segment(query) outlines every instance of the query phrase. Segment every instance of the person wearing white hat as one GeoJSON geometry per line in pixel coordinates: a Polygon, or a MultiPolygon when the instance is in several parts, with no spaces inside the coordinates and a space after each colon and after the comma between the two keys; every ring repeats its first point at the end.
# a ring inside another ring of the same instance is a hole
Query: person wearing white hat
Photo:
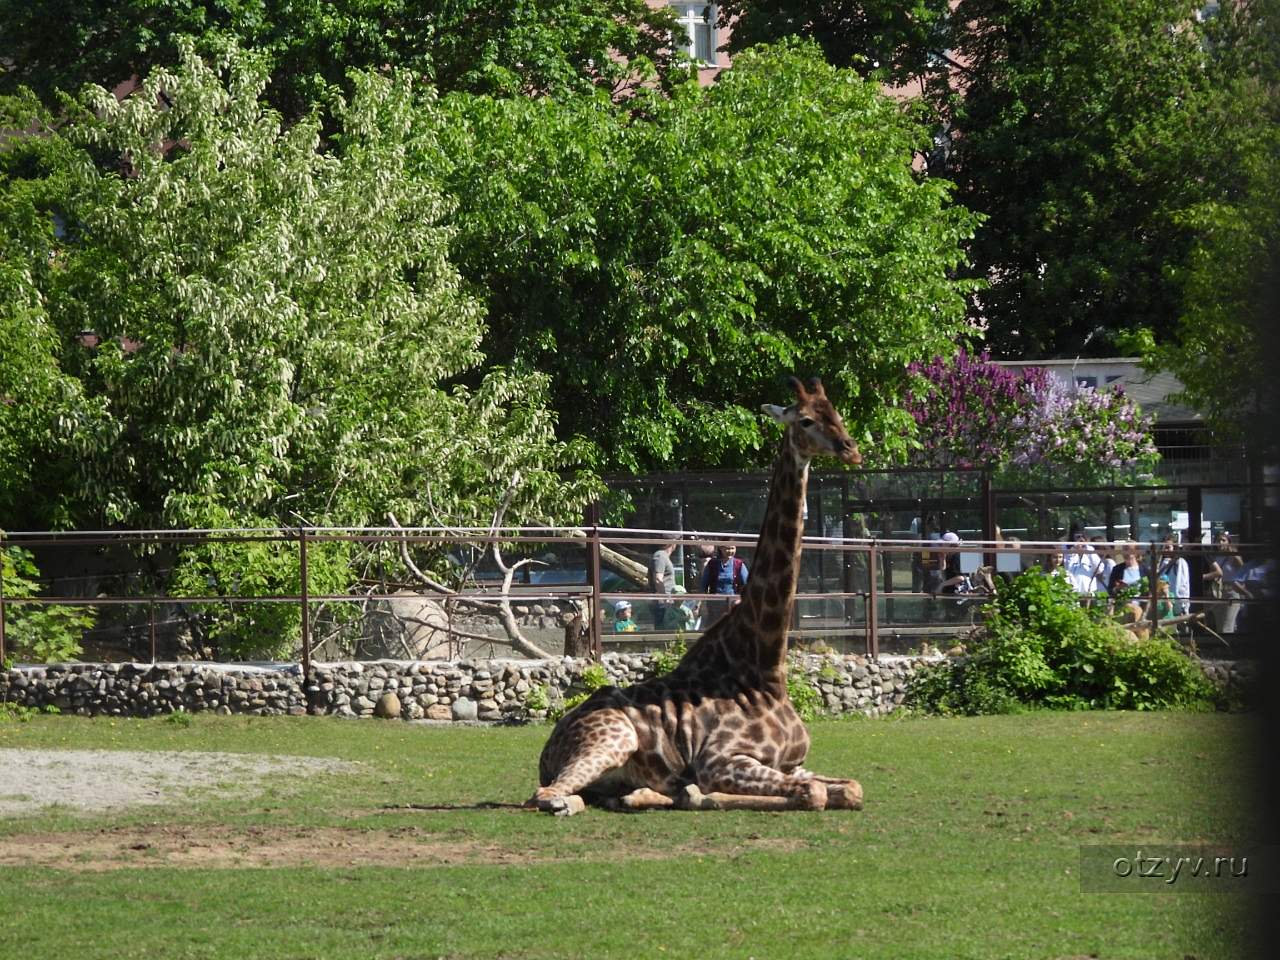
{"type": "Polygon", "coordinates": [[[632,605],[629,601],[621,600],[614,604],[614,633],[624,633],[637,632],[638,628],[632,616],[632,605]]]}
{"type": "MultiPolygon", "coordinates": [[[[942,557],[940,580],[934,593],[953,593],[957,587],[966,579],[960,570],[959,552],[955,551],[947,551],[942,557]]],[[[953,531],[947,531],[941,535],[941,543],[948,545],[957,545],[961,542],[958,534],[953,531]]]]}

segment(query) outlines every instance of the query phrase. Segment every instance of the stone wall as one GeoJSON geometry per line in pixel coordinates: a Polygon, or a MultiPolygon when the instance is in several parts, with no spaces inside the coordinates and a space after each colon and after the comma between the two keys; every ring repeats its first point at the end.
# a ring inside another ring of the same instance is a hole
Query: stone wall
{"type": "MultiPolygon", "coordinates": [[[[547,707],[582,689],[581,673],[590,663],[566,658],[558,660],[373,661],[313,664],[312,676],[305,682],[299,664],[247,665],[188,662],[174,663],[68,664],[18,667],[0,673],[0,700],[35,708],[54,705],[60,712],[79,715],[146,716],[177,712],[205,712],[269,715],[387,716],[407,720],[515,722],[546,717],[547,707]]],[[[890,713],[902,704],[910,677],[923,665],[941,661],[942,657],[796,655],[791,666],[819,692],[828,713],[876,715],[890,713]]],[[[652,654],[606,654],[602,664],[612,684],[629,685],[651,674],[652,654]]],[[[1255,673],[1250,663],[1205,663],[1206,671],[1217,683],[1236,688],[1246,687],[1255,673]]]]}

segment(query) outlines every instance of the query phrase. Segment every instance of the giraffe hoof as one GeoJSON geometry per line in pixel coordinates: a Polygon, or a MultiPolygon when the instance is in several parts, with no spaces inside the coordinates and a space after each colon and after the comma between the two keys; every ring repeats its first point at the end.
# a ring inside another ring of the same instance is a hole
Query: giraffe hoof
{"type": "Polygon", "coordinates": [[[551,813],[558,817],[568,817],[583,812],[585,808],[585,803],[581,796],[575,794],[562,797],[553,797],[537,800],[537,806],[539,810],[551,813]]]}
{"type": "Polygon", "coordinates": [[[827,802],[827,809],[838,809],[859,810],[863,809],[863,793],[861,785],[855,780],[848,780],[835,783],[826,784],[828,797],[827,802]]]}
{"type": "Polygon", "coordinates": [[[801,804],[803,809],[818,811],[824,810],[828,805],[828,793],[826,785],[820,781],[812,780],[806,784],[807,790],[801,797],[801,804]]]}
{"type": "Polygon", "coordinates": [[[684,786],[683,790],[677,795],[676,806],[683,810],[692,810],[715,809],[714,802],[707,798],[697,784],[691,783],[684,786]]]}

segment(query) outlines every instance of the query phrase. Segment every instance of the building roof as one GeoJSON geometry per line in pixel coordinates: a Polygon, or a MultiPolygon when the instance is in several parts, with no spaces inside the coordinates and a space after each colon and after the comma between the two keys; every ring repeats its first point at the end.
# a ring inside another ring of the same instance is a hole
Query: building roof
{"type": "Polygon", "coordinates": [[[1068,376],[1073,370],[1080,375],[1094,375],[1093,370],[1106,367],[1110,373],[1118,373],[1126,394],[1159,424],[1166,425],[1177,423],[1198,423],[1204,420],[1200,412],[1182,403],[1171,401],[1170,397],[1182,391],[1184,386],[1175,375],[1167,371],[1149,372],[1140,367],[1141,357],[1113,357],[1109,358],[1092,358],[994,361],[1001,366],[1014,368],[1043,367],[1060,376],[1068,376]]]}

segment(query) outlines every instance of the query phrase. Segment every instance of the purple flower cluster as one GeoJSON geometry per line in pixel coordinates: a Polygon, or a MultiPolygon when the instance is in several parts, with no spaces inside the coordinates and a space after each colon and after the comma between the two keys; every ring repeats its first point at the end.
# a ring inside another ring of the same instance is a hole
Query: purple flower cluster
{"type": "Polygon", "coordinates": [[[935,358],[927,364],[911,364],[914,380],[903,404],[914,419],[922,446],[912,462],[924,466],[985,467],[1020,470],[1048,466],[1084,479],[1124,470],[1150,471],[1158,456],[1151,435],[1151,424],[1119,386],[1101,391],[1064,385],[1041,366],[1011,370],[994,364],[986,352],[973,357],[963,350],[952,359],[935,358]]]}
{"type": "Polygon", "coordinates": [[[1044,463],[1073,468],[1074,473],[1113,472],[1135,469],[1150,472],[1158,456],[1151,433],[1151,422],[1123,392],[1122,388],[1099,390],[1087,387],[1074,387],[1053,380],[1046,384],[1039,398],[1039,416],[1025,439],[1025,444],[1009,461],[1016,466],[1033,466],[1044,463]]]}

